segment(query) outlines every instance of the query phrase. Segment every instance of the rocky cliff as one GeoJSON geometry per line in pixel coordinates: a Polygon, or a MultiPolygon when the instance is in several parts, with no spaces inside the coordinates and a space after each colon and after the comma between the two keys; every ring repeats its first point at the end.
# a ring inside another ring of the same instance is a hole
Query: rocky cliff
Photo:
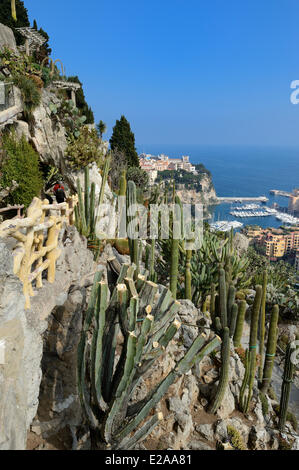
{"type": "Polygon", "coordinates": [[[215,189],[212,181],[212,177],[205,173],[200,175],[200,179],[201,191],[189,190],[180,187],[179,185],[177,193],[181,199],[182,203],[193,204],[203,204],[207,210],[209,206],[217,203],[217,198],[215,189]]]}
{"type": "MultiPolygon", "coordinates": [[[[21,282],[13,274],[12,241],[0,241],[0,299],[0,337],[4,344],[4,363],[0,365],[0,449],[26,449],[27,431],[37,411],[39,401],[40,387],[42,376],[41,364],[43,355],[43,342],[44,336],[52,336],[51,340],[58,343],[60,339],[58,333],[54,335],[55,328],[52,324],[55,318],[59,319],[56,310],[72,303],[74,307],[65,325],[64,333],[69,339],[70,343],[76,342],[74,331],[76,321],[75,304],[83,310],[85,306],[86,288],[91,282],[95,268],[92,255],[86,246],[86,241],[81,238],[75,228],[66,228],[61,232],[59,245],[62,252],[57,264],[55,284],[49,284],[45,279],[43,289],[37,292],[32,301],[32,308],[26,312],[21,282]]],[[[49,367],[47,372],[54,374],[55,386],[51,399],[55,408],[64,410],[67,402],[69,407],[78,398],[66,396],[68,388],[62,389],[59,383],[59,370],[54,371],[55,367],[49,367]]],[[[68,385],[72,383],[67,374],[63,373],[64,380],[68,385]]],[[[65,351],[59,351],[61,355],[69,353],[70,348],[65,351]]],[[[53,363],[57,365],[54,352],[52,358],[53,363]]],[[[74,370],[69,374],[75,374],[74,370]]]]}

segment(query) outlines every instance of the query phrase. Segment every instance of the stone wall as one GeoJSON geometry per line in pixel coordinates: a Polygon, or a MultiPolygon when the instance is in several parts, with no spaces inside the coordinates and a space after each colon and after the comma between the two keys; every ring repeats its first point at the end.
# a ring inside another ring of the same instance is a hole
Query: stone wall
{"type": "MultiPolygon", "coordinates": [[[[37,292],[36,297],[32,298],[31,310],[25,311],[21,283],[13,274],[12,241],[0,241],[0,340],[5,341],[4,362],[0,367],[0,450],[13,449],[25,449],[28,429],[38,409],[40,389],[42,374],[43,341],[44,337],[51,337],[49,354],[55,355],[57,351],[61,354],[68,354],[68,347],[63,351],[51,349],[54,339],[59,344],[60,334],[55,330],[54,319],[60,321],[60,309],[72,303],[62,334],[67,335],[71,343],[77,318],[85,305],[86,287],[92,280],[95,268],[92,253],[87,249],[85,240],[81,238],[74,227],[68,227],[61,231],[59,245],[63,252],[57,262],[56,279],[54,284],[49,284],[45,279],[43,289],[37,292]]],[[[53,398],[53,403],[57,410],[65,408],[65,396],[59,393],[59,385],[57,385],[57,393],[53,398]]],[[[47,375],[46,356],[43,365],[43,373],[47,375]]],[[[72,386],[72,382],[64,372],[64,380],[72,386]]],[[[52,365],[55,369],[59,361],[54,361],[52,365]]]]}

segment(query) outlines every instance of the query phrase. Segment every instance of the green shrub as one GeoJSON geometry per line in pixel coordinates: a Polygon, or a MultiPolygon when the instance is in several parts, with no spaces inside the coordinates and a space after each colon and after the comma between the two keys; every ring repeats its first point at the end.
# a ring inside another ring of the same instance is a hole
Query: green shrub
{"type": "Polygon", "coordinates": [[[27,208],[34,197],[39,195],[43,185],[42,176],[39,167],[39,159],[38,155],[26,140],[25,135],[18,141],[14,133],[3,136],[3,146],[4,156],[1,168],[0,181],[0,186],[5,187],[10,186],[13,180],[16,181],[19,186],[8,198],[7,202],[10,204],[24,204],[27,208]]]}
{"type": "Polygon", "coordinates": [[[18,75],[13,76],[13,81],[15,86],[16,86],[20,89],[24,108],[25,113],[30,113],[40,104],[41,100],[41,94],[39,89],[35,81],[23,75],[18,75]]]}
{"type": "Polygon", "coordinates": [[[90,130],[88,126],[83,126],[77,139],[75,136],[70,136],[69,140],[69,144],[66,150],[66,154],[71,166],[76,169],[81,169],[86,167],[89,163],[96,162],[99,166],[103,159],[103,153],[100,147],[100,141],[98,137],[97,132],[94,128],[90,130]]]}
{"type": "Polygon", "coordinates": [[[127,179],[128,181],[132,181],[136,184],[137,188],[140,188],[144,190],[147,190],[149,179],[148,173],[140,168],[136,167],[129,167],[127,170],[127,179]]]}
{"type": "Polygon", "coordinates": [[[227,430],[232,446],[237,450],[247,450],[247,448],[242,437],[238,431],[232,426],[227,426],[227,430]]]}

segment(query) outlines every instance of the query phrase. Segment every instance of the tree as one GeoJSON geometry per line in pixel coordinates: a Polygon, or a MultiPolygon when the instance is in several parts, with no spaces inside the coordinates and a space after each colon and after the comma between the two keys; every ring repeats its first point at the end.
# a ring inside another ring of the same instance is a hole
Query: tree
{"type": "Polygon", "coordinates": [[[130,125],[125,116],[121,116],[121,119],[116,121],[116,124],[113,129],[113,133],[110,140],[111,150],[118,150],[122,152],[126,155],[128,167],[139,167],[139,160],[137,152],[135,146],[135,138],[134,134],[131,130],[130,125]]]}
{"type": "Polygon", "coordinates": [[[97,125],[97,129],[100,137],[102,140],[103,134],[105,134],[107,130],[107,127],[105,123],[101,120],[100,121],[97,125]]]}
{"type": "Polygon", "coordinates": [[[12,15],[12,0],[0,0],[0,23],[4,24],[14,30],[14,32],[17,44],[18,45],[24,44],[25,39],[21,35],[18,31],[15,31],[15,28],[24,27],[29,27],[30,25],[28,16],[28,12],[24,5],[24,2],[20,0],[15,0],[16,14],[16,22],[12,15]]]}
{"type": "Polygon", "coordinates": [[[52,52],[52,50],[49,46],[49,36],[42,28],[38,29],[37,23],[34,19],[33,25],[33,29],[34,29],[39,32],[39,34],[45,38],[46,42],[38,49],[34,52],[34,58],[37,63],[42,63],[44,59],[50,56],[52,52]]]}
{"type": "Polygon", "coordinates": [[[13,180],[17,183],[18,187],[8,197],[7,202],[12,205],[17,204],[24,204],[27,208],[32,201],[33,197],[38,196],[43,186],[42,174],[39,168],[39,157],[37,153],[27,141],[24,134],[20,140],[16,137],[15,132],[7,135],[3,136],[3,151],[4,153],[1,167],[0,186],[4,188],[11,187],[13,180]]]}
{"type": "Polygon", "coordinates": [[[81,115],[84,115],[86,118],[85,124],[93,124],[94,122],[94,115],[92,109],[88,105],[86,101],[82,86],[82,82],[80,81],[78,76],[71,76],[67,78],[67,81],[80,84],[81,88],[76,92],[76,106],[80,111],[81,115]]]}
{"type": "Polygon", "coordinates": [[[130,181],[130,180],[134,182],[138,188],[143,189],[141,190],[146,191],[148,188],[149,181],[149,177],[148,173],[140,168],[134,167],[129,167],[127,171],[127,180],[130,181]]]}

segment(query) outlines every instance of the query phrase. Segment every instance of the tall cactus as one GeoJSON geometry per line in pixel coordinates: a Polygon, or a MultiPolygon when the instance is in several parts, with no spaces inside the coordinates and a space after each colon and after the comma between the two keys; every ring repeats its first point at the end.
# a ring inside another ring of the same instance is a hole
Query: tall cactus
{"type": "Polygon", "coordinates": [[[292,360],[292,356],[294,351],[296,350],[296,346],[294,346],[294,343],[290,343],[287,348],[285,357],[285,361],[283,379],[281,394],[279,413],[279,427],[280,431],[283,431],[286,423],[288,407],[292,383],[294,374],[295,366],[292,360]]]}
{"type": "Polygon", "coordinates": [[[219,272],[219,292],[220,312],[221,323],[223,330],[227,325],[227,294],[226,279],[225,272],[223,268],[221,268],[219,272]]]}
{"type": "Polygon", "coordinates": [[[215,326],[216,310],[216,287],[215,283],[213,283],[211,284],[210,303],[210,314],[212,322],[212,325],[215,326]]]}
{"type": "Polygon", "coordinates": [[[179,248],[180,240],[177,233],[175,235],[175,223],[180,222],[182,217],[181,206],[181,201],[177,196],[173,195],[175,204],[174,208],[173,219],[172,217],[173,223],[172,231],[171,250],[171,254],[170,277],[170,290],[175,300],[177,296],[177,289],[179,266],[179,248]]]}
{"type": "Polygon", "coordinates": [[[134,239],[133,234],[134,233],[130,233],[130,228],[129,226],[134,218],[134,216],[129,213],[130,208],[131,208],[137,204],[137,197],[136,186],[134,182],[133,181],[129,181],[127,187],[127,225],[129,245],[131,261],[133,263],[137,266],[138,262],[138,239],[134,239]]]}
{"type": "Polygon", "coordinates": [[[256,369],[256,361],[257,337],[259,320],[261,304],[262,294],[262,286],[258,285],[256,288],[256,293],[252,310],[250,333],[249,349],[248,360],[248,375],[246,372],[243,382],[240,393],[240,398],[239,403],[241,411],[247,414],[252,396],[254,381],[256,369]],[[248,387],[248,391],[246,398],[245,395],[246,387],[248,387]]]}
{"type": "Polygon", "coordinates": [[[278,305],[273,306],[273,311],[271,315],[269,329],[267,344],[263,374],[261,383],[260,387],[263,393],[267,393],[271,381],[274,362],[276,352],[278,331],[279,309],[278,305]]]}
{"type": "Polygon", "coordinates": [[[235,303],[234,303],[231,309],[231,315],[229,327],[230,333],[230,337],[233,338],[236,328],[237,319],[238,315],[238,305],[235,303]]]}
{"type": "Polygon", "coordinates": [[[127,185],[126,174],[126,170],[124,169],[121,174],[119,185],[119,196],[126,196],[127,185]]]}
{"type": "Polygon", "coordinates": [[[92,183],[91,188],[90,187],[89,169],[87,166],[84,170],[84,199],[83,197],[82,190],[79,178],[77,179],[77,183],[78,205],[75,210],[76,226],[79,232],[86,237],[91,238],[95,236],[96,217],[95,214],[95,183],[92,183]]]}
{"type": "Polygon", "coordinates": [[[240,302],[238,309],[238,314],[236,326],[234,336],[234,346],[237,348],[241,346],[241,340],[243,332],[245,318],[246,310],[247,305],[245,300],[244,300],[240,302]]]}
{"type": "Polygon", "coordinates": [[[105,159],[104,167],[102,173],[102,178],[101,187],[99,195],[98,206],[100,206],[104,201],[104,197],[106,184],[108,180],[108,176],[110,168],[111,160],[112,157],[110,152],[109,152],[105,159]]]}
{"type": "Polygon", "coordinates": [[[218,387],[217,388],[216,395],[209,409],[212,414],[216,413],[222,402],[226,392],[228,386],[229,376],[230,352],[230,335],[229,328],[225,327],[223,331],[222,343],[221,352],[221,369],[218,387]]]}
{"type": "Polygon", "coordinates": [[[186,256],[185,275],[185,298],[189,300],[192,300],[192,283],[191,266],[192,250],[186,250],[186,256]]]}
{"type": "Polygon", "coordinates": [[[78,366],[79,394],[83,410],[88,421],[92,436],[96,436],[92,441],[95,447],[101,449],[129,449],[146,436],[163,417],[161,414],[153,416],[144,423],[149,414],[164,396],[169,388],[179,376],[183,375],[221,344],[220,338],[216,336],[210,340],[203,334],[197,337],[183,358],[179,361],[171,372],[140,401],[132,402],[135,391],[145,373],[149,372],[155,361],[159,359],[180,327],[180,323],[174,319],[179,307],[167,289],[148,281],[144,282],[138,293],[134,279],[135,266],[123,265],[115,288],[108,303],[108,284],[101,279],[101,273],[97,273],[91,295],[78,350],[78,366]],[[124,340],[119,359],[115,367],[116,352],[115,343],[110,342],[111,332],[114,338],[114,324],[120,325],[124,340]],[[110,375],[108,357],[114,365],[107,389],[107,368],[110,375]],[[91,347],[88,337],[92,333],[91,347]]]}
{"type": "Polygon", "coordinates": [[[259,382],[262,382],[263,376],[264,353],[265,333],[266,310],[266,304],[267,284],[267,280],[268,274],[266,269],[263,274],[263,283],[262,287],[263,291],[262,293],[261,310],[260,318],[259,341],[259,352],[260,356],[259,377],[259,382]]]}
{"type": "Polygon", "coordinates": [[[16,10],[16,2],[15,0],[11,0],[11,10],[12,18],[15,20],[13,21],[17,21],[16,10]]]}
{"type": "Polygon", "coordinates": [[[227,297],[227,317],[228,325],[230,325],[231,321],[232,309],[235,302],[235,300],[236,290],[233,284],[230,284],[229,287],[227,297]]]}

